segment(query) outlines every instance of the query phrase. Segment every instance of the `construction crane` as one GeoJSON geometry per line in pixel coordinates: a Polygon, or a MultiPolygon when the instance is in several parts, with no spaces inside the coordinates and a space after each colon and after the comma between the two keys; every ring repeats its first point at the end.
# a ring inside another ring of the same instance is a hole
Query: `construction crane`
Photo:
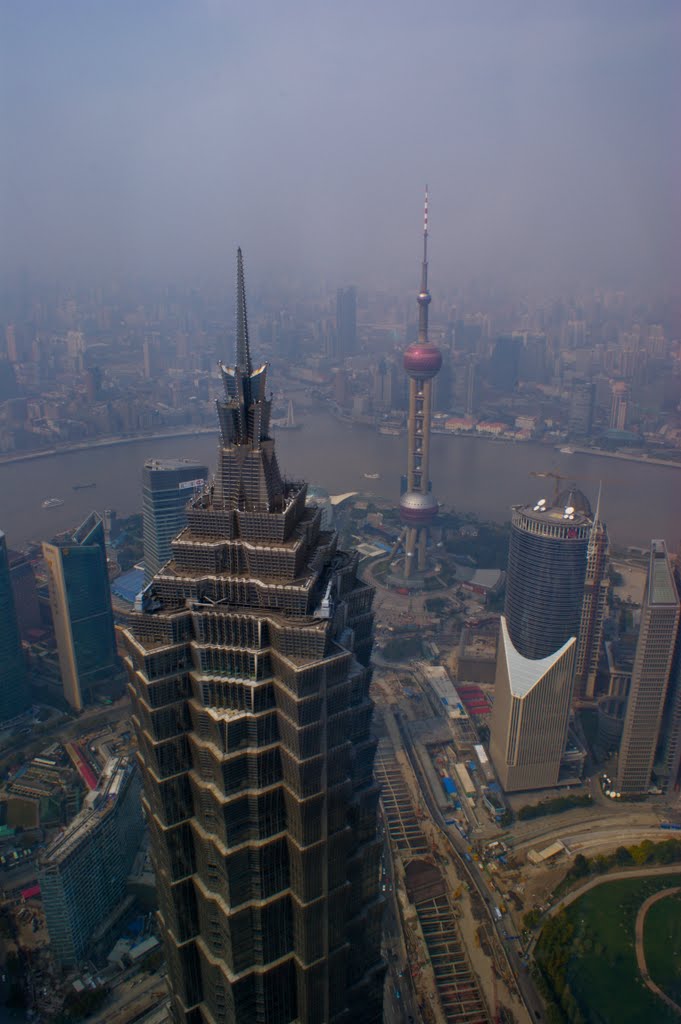
{"type": "MultiPolygon", "coordinates": [[[[550,478],[554,480],[554,491],[553,500],[555,504],[560,492],[560,486],[561,482],[565,482],[575,489],[577,486],[575,476],[568,476],[560,474],[552,470],[553,471],[531,471],[528,475],[534,478],[550,478]]],[[[625,482],[620,479],[599,477],[579,473],[579,481],[599,482],[599,485],[616,484],[621,484],[625,482]]]]}
{"type": "Polygon", "coordinates": [[[576,484],[573,477],[568,477],[552,471],[541,472],[539,471],[532,471],[529,475],[535,478],[552,478],[554,481],[554,493],[553,497],[554,505],[557,500],[560,490],[560,485],[561,481],[569,481],[573,487],[577,485],[576,484]]]}

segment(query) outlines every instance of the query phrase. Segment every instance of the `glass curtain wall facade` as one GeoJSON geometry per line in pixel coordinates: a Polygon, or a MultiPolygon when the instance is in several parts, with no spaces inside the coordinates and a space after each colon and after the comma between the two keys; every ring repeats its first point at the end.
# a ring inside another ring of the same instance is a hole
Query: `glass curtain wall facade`
{"type": "Polygon", "coordinates": [[[211,484],[189,504],[186,527],[172,543],[172,559],[152,580],[124,635],[132,699],[175,1021],[185,1024],[270,1024],[381,1021],[384,968],[380,954],[382,899],[378,890],[381,843],[376,830],[379,790],[372,776],[376,742],[371,734],[370,659],[373,636],[373,590],[357,577],[358,555],[339,550],[335,531],[322,529],[322,510],[305,505],[307,485],[282,478],[269,428],[271,402],[266,391],[266,365],[253,367],[249,351],[242,259],[238,253],[236,366],[220,366],[225,397],[217,403],[220,432],[217,472],[211,484]]]}
{"type": "Polygon", "coordinates": [[[10,572],[8,553],[4,532],[0,531],[0,721],[7,721],[26,711],[30,704],[26,659],[22,647],[10,572]]]}
{"type": "Polygon", "coordinates": [[[533,506],[513,508],[504,614],[513,646],[524,658],[537,659],[553,654],[571,637],[577,637],[579,633],[587,562],[587,550],[591,533],[592,521],[588,502],[578,490],[558,495],[551,505],[543,498],[533,506]]]}
{"type": "Polygon", "coordinates": [[[652,540],[649,566],[627,708],[619,754],[616,781],[617,791],[624,793],[645,793],[650,786],[657,745],[659,740],[679,621],[680,603],[666,546],[663,540],[652,540]]]}
{"type": "Polygon", "coordinates": [[[209,474],[206,466],[186,460],[170,460],[148,459],[143,468],[143,531],[145,582],[149,581],[153,576],[171,557],[171,541],[186,524],[186,507],[193,494],[202,489],[209,474]]]}
{"type": "Polygon", "coordinates": [[[73,534],[70,542],[58,545],[43,543],[43,554],[47,565],[50,600],[65,698],[72,707],[79,710],[100,690],[111,686],[119,668],[116,646],[106,554],[103,519],[94,511],[73,534]]]}

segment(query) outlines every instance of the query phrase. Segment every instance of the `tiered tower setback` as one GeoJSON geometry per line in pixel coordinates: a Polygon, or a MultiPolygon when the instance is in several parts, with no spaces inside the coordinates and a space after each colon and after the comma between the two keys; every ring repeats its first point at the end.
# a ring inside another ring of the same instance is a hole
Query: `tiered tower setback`
{"type": "Polygon", "coordinates": [[[442,366],[442,353],[428,339],[428,308],[431,301],[428,285],[427,243],[428,239],[428,190],[426,189],[424,212],[423,255],[420,290],[418,295],[419,315],[418,341],[407,348],[404,355],[404,367],[410,379],[409,390],[407,488],[400,500],[400,513],[405,528],[404,535],[405,556],[404,573],[406,578],[412,577],[415,567],[420,571],[425,570],[428,529],[437,515],[438,505],[430,490],[430,438],[432,403],[432,381],[442,366]]]}
{"type": "Polygon", "coordinates": [[[271,401],[266,392],[267,365],[253,367],[249,348],[242,257],[238,252],[236,366],[220,366],[225,397],[217,403],[220,431],[217,470],[213,482],[188,505],[187,526],[172,543],[173,556],[143,593],[143,610],[134,615],[125,635],[134,714],[175,1020],[184,1024],[377,1024],[381,1020],[384,967],[380,953],[382,906],[378,880],[381,842],[376,833],[379,790],[372,777],[376,742],[371,735],[370,658],[373,635],[373,590],[357,577],[358,555],[338,550],[336,532],[322,530],[322,510],[304,505],[308,486],[282,477],[269,431],[271,401]]]}

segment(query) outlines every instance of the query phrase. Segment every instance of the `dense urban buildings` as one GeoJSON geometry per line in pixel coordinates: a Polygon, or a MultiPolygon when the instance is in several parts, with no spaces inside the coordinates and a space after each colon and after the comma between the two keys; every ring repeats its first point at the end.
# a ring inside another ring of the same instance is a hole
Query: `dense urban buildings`
{"type": "Polygon", "coordinates": [[[119,666],[116,648],[104,533],[104,524],[101,516],[93,511],[65,543],[43,543],[43,555],[47,566],[50,602],[65,700],[76,710],[80,710],[99,693],[110,693],[114,688],[119,666]]]}
{"type": "Polygon", "coordinates": [[[22,646],[11,579],[8,551],[4,533],[0,530],[0,723],[18,716],[30,706],[26,660],[22,646]]]}
{"type": "Polygon", "coordinates": [[[306,506],[307,485],[282,478],[269,428],[271,403],[266,391],[267,364],[253,366],[250,355],[242,258],[238,252],[236,366],[220,368],[225,396],[217,402],[220,436],[216,476],[187,509],[187,526],[172,543],[172,560],[157,574],[143,594],[143,610],[132,615],[125,638],[136,729],[175,1020],[187,1024],[271,1024],[355,1021],[376,1024],[382,1019],[383,964],[380,952],[382,908],[378,868],[382,842],[375,832],[379,791],[372,773],[376,742],[371,736],[370,659],[373,638],[372,589],[357,578],[358,555],[338,550],[336,533],[322,529],[322,510],[306,506]]]}
{"type": "Polygon", "coordinates": [[[400,499],[400,512],[404,527],[404,559],[403,574],[408,580],[416,570],[423,572],[426,567],[428,529],[437,514],[438,504],[431,492],[430,469],[430,441],[432,406],[432,381],[442,367],[442,356],[440,350],[430,342],[428,335],[428,308],[432,298],[428,290],[428,267],[427,252],[428,230],[428,193],[426,193],[423,240],[423,254],[420,291],[418,296],[419,316],[417,342],[407,348],[404,355],[404,367],[409,379],[409,399],[407,429],[407,462],[406,489],[400,499]]]}
{"type": "Polygon", "coordinates": [[[62,967],[71,967],[88,958],[92,936],[120,906],[125,896],[126,880],[143,836],[144,826],[140,802],[140,772],[133,761],[116,759],[109,766],[98,788],[87,798],[88,804],[47,848],[41,858],[38,874],[52,952],[62,967]]]}
{"type": "Polygon", "coordinates": [[[577,637],[579,632],[587,564],[587,553],[593,520],[588,500],[578,489],[568,489],[550,499],[541,498],[533,505],[513,508],[504,612],[510,637],[515,648],[524,658],[533,659],[544,658],[554,653],[571,637],[577,637]]]}
{"type": "Polygon", "coordinates": [[[171,557],[171,541],[186,524],[186,506],[195,492],[203,488],[208,475],[207,467],[187,460],[148,459],[145,463],[142,473],[144,565],[145,582],[149,581],[153,576],[171,557]]]}
{"type": "Polygon", "coordinates": [[[490,754],[502,788],[507,792],[538,789],[556,786],[560,778],[561,761],[565,751],[572,693],[575,649],[575,637],[566,641],[560,649],[545,657],[534,659],[525,658],[514,646],[504,617],[501,617],[490,740],[490,754]]]}
{"type": "Polygon", "coordinates": [[[652,540],[647,579],[623,733],[619,753],[616,780],[616,791],[625,794],[647,793],[651,781],[679,623],[680,601],[676,587],[670,559],[664,541],[652,540]]]}

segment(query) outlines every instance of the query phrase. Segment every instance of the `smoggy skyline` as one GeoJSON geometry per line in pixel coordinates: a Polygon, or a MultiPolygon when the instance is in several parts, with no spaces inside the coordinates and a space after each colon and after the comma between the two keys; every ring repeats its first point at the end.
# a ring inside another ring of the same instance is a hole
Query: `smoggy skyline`
{"type": "Polygon", "coordinates": [[[192,283],[226,278],[237,243],[243,245],[255,279],[329,281],[401,286],[417,279],[422,192],[427,180],[431,190],[431,258],[436,288],[462,287],[475,278],[540,289],[587,285],[659,290],[672,287],[679,262],[681,149],[678,130],[680,8],[673,0],[633,3],[436,2],[420,7],[405,2],[279,3],[265,0],[251,7],[221,2],[67,3],[5,4],[0,15],[2,141],[0,214],[3,238],[0,270],[50,279],[92,280],[118,274],[192,283]]]}

